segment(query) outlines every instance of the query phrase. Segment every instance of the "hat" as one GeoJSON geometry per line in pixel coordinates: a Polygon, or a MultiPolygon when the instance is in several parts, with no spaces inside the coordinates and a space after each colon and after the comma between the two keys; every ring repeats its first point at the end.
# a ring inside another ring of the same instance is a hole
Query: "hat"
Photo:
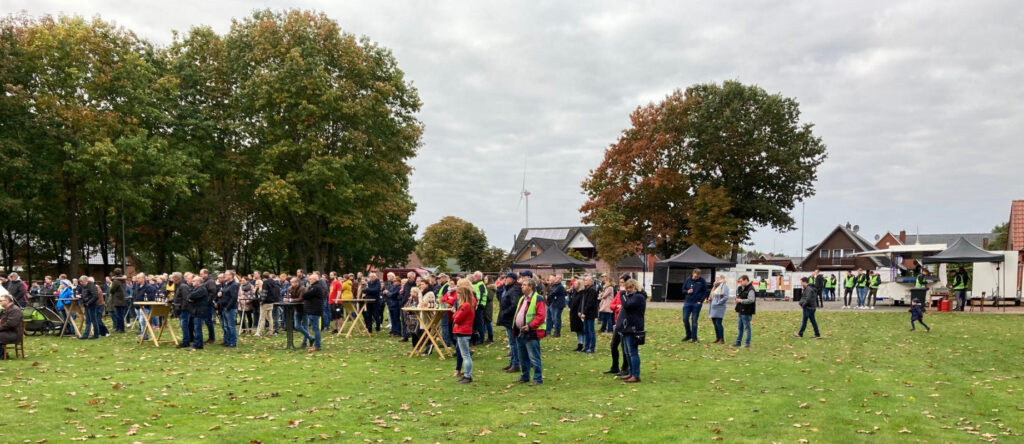
{"type": "Polygon", "coordinates": [[[436,277],[439,278],[445,278],[450,277],[445,273],[441,273],[436,277]]]}
{"type": "Polygon", "coordinates": [[[531,271],[527,270],[523,271],[518,274],[521,276],[533,277],[533,275],[531,271]]]}
{"type": "Polygon", "coordinates": [[[517,279],[519,277],[514,273],[510,273],[512,272],[505,274],[505,278],[517,279]]]}

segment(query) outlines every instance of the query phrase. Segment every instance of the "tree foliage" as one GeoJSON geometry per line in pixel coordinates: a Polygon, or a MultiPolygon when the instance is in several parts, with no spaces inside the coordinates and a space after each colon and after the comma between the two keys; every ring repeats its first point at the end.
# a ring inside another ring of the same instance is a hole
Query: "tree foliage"
{"type": "Polygon", "coordinates": [[[450,258],[456,259],[463,270],[476,270],[482,268],[485,251],[488,247],[487,238],[483,231],[468,221],[452,216],[446,216],[439,221],[427,227],[416,248],[417,253],[426,266],[442,266],[450,258]]]}
{"type": "Polygon", "coordinates": [[[177,36],[167,48],[157,48],[128,30],[96,18],[11,15],[0,21],[0,156],[7,169],[0,192],[0,249],[7,269],[16,259],[31,263],[57,262],[59,269],[79,273],[83,256],[99,251],[105,259],[121,242],[118,222],[125,221],[128,254],[150,262],[137,265],[149,271],[170,271],[182,257],[196,268],[213,265],[239,269],[293,267],[358,270],[369,264],[386,265],[402,262],[413,248],[415,228],[408,220],[415,207],[408,192],[410,161],[421,143],[420,100],[388,49],[341,31],[336,22],[316,12],[293,10],[282,12],[259,11],[234,23],[226,36],[201,26],[177,36]]]}
{"type": "Polygon", "coordinates": [[[996,237],[988,243],[988,249],[994,251],[1000,251],[1006,249],[1009,233],[1009,222],[1005,222],[995,226],[991,232],[996,234],[996,237]]]}
{"type": "Polygon", "coordinates": [[[581,185],[588,199],[582,207],[584,222],[597,224],[598,249],[610,251],[601,258],[610,261],[637,252],[645,235],[652,236],[660,253],[668,256],[693,243],[721,256],[730,251],[735,255],[739,246],[757,226],[768,226],[781,230],[792,229],[794,221],[789,214],[795,204],[813,194],[817,167],[825,158],[825,146],[812,132],[812,124],[799,122],[799,105],[795,100],[766,92],[761,88],[731,81],[720,84],[700,84],[671,94],[661,102],[640,107],[631,114],[632,124],[606,152],[602,162],[581,185]]]}

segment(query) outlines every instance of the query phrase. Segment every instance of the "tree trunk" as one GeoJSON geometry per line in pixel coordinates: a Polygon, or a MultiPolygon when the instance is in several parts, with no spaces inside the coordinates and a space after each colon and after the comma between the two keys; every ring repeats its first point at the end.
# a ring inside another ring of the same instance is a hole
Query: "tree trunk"
{"type": "Polygon", "coordinates": [[[70,256],[68,266],[69,276],[75,276],[79,275],[79,268],[82,260],[81,241],[79,226],[79,203],[77,193],[74,186],[65,183],[65,188],[68,192],[67,207],[68,213],[67,217],[68,229],[68,245],[70,252],[70,256]]]}

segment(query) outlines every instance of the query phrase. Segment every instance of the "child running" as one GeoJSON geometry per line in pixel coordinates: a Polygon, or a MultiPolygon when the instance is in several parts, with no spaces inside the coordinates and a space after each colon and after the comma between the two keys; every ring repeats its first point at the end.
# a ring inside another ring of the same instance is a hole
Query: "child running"
{"type": "Polygon", "coordinates": [[[919,299],[914,299],[911,306],[908,310],[911,314],[911,327],[910,331],[915,331],[915,322],[921,322],[919,323],[927,329],[925,330],[930,332],[929,326],[923,322],[923,315],[925,311],[924,307],[919,299]]]}

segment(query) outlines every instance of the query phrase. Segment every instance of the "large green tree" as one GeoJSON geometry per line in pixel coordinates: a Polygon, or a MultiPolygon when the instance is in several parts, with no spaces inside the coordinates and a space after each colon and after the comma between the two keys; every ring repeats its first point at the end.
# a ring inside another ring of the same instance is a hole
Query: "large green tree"
{"type": "Polygon", "coordinates": [[[789,214],[795,204],[813,195],[817,168],[826,157],[825,146],[812,132],[812,124],[800,122],[799,105],[795,99],[768,93],[759,87],[728,80],[722,84],[700,84],[671,94],[661,102],[640,107],[631,116],[632,124],[606,152],[604,160],[582,184],[588,199],[581,209],[585,222],[598,224],[598,237],[613,251],[623,253],[639,245],[645,235],[652,235],[660,252],[669,255],[694,242],[719,254],[728,251],[735,257],[740,244],[760,225],[786,231],[793,228],[794,220],[789,214]]]}
{"type": "Polygon", "coordinates": [[[484,265],[484,259],[487,252],[488,242],[485,234],[482,230],[466,220],[452,216],[446,216],[439,221],[427,227],[417,245],[416,250],[421,260],[428,266],[443,266],[449,258],[457,259],[461,268],[465,270],[478,270],[484,265]]]}

